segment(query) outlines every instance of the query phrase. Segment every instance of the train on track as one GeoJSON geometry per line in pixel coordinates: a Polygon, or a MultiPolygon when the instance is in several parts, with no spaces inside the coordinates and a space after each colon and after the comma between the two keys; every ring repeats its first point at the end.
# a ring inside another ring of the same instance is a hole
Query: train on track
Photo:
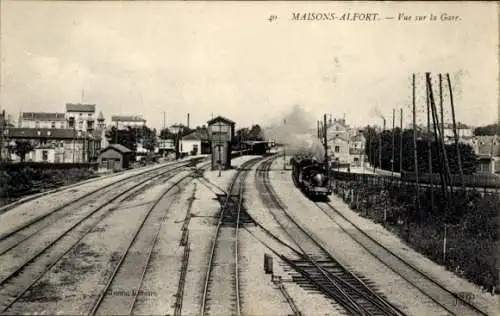
{"type": "Polygon", "coordinates": [[[294,156],[290,161],[292,168],[292,177],[295,184],[298,187],[307,195],[314,198],[318,198],[325,197],[332,194],[330,179],[328,172],[324,165],[316,160],[312,157],[294,156]]]}

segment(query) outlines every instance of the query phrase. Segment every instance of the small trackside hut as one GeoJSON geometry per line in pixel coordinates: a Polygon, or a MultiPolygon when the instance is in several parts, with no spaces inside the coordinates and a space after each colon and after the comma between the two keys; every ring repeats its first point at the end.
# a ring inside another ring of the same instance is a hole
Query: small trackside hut
{"type": "Polygon", "coordinates": [[[231,140],[233,139],[235,131],[235,122],[220,116],[218,116],[207,122],[211,147],[211,154],[212,158],[211,169],[214,170],[219,169],[223,170],[231,168],[231,140]]]}
{"type": "Polygon", "coordinates": [[[98,160],[99,168],[117,171],[129,168],[130,161],[133,159],[133,152],[126,147],[120,144],[111,144],[105,148],[99,153],[98,160]]]}

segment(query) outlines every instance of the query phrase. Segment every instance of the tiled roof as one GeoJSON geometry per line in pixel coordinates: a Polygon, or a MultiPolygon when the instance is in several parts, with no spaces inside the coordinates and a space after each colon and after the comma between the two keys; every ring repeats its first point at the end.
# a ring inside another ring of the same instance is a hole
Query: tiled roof
{"type": "Polygon", "coordinates": [[[65,113],[59,113],[39,112],[23,112],[22,115],[22,120],[39,121],[65,121],[65,113]]]}
{"type": "Polygon", "coordinates": [[[207,122],[208,125],[212,125],[217,122],[223,122],[227,124],[234,125],[235,123],[235,122],[221,116],[218,116],[214,118],[207,122]]]}
{"type": "Polygon", "coordinates": [[[146,121],[143,117],[139,116],[125,115],[118,115],[116,116],[112,116],[111,118],[112,122],[146,122],[146,121]]]}
{"type": "Polygon", "coordinates": [[[66,112],[90,112],[94,113],[95,111],[95,104],[85,104],[77,103],[75,104],[71,103],[67,103],[66,106],[66,112]]]}
{"type": "Polygon", "coordinates": [[[121,153],[128,153],[132,152],[131,150],[124,146],[120,144],[110,144],[110,145],[102,150],[101,149],[101,153],[109,149],[114,149],[120,152],[121,153]]]}
{"type": "Polygon", "coordinates": [[[190,133],[189,134],[182,137],[182,140],[201,140],[202,138],[202,136],[200,132],[198,131],[194,131],[190,133]]]}
{"type": "Polygon", "coordinates": [[[81,131],[77,131],[73,129],[58,129],[36,128],[11,128],[5,131],[8,138],[15,138],[38,139],[42,138],[59,139],[72,139],[80,137],[85,137],[86,133],[81,131]]]}
{"type": "Polygon", "coordinates": [[[189,134],[182,137],[183,140],[208,140],[208,134],[207,130],[195,130],[190,133],[189,134]]]}

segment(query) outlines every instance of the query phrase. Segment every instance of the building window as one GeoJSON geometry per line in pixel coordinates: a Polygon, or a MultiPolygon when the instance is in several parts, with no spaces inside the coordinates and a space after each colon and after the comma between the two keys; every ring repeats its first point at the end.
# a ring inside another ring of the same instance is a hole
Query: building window
{"type": "Polygon", "coordinates": [[[39,128],[40,127],[40,123],[41,122],[37,121],[35,123],[35,128],[39,128]]]}
{"type": "Polygon", "coordinates": [[[359,160],[359,158],[358,157],[354,157],[354,162],[358,162],[359,160]]]}
{"type": "Polygon", "coordinates": [[[335,152],[338,153],[340,152],[340,146],[335,146],[335,152]]]}
{"type": "Polygon", "coordinates": [[[69,128],[74,128],[75,126],[75,119],[74,117],[70,117],[69,120],[69,128]]]}
{"type": "Polygon", "coordinates": [[[56,123],[55,122],[51,122],[51,128],[55,128],[56,127],[56,123]]]}
{"type": "Polygon", "coordinates": [[[47,150],[43,150],[42,153],[42,159],[43,161],[47,161],[48,159],[48,152],[47,150]]]}
{"type": "Polygon", "coordinates": [[[60,128],[63,129],[65,126],[64,122],[61,122],[60,124],[60,128]]]}

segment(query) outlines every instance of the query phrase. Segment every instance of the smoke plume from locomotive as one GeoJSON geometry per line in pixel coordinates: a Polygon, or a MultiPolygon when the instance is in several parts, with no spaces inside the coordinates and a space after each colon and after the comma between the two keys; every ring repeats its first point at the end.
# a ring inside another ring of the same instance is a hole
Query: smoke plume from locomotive
{"type": "Polygon", "coordinates": [[[299,105],[295,105],[290,113],[284,116],[283,120],[263,129],[266,138],[271,139],[286,146],[285,148],[287,155],[310,155],[320,162],[324,160],[324,149],[320,142],[316,137],[317,133],[315,122],[311,115],[304,110],[299,105]]]}

